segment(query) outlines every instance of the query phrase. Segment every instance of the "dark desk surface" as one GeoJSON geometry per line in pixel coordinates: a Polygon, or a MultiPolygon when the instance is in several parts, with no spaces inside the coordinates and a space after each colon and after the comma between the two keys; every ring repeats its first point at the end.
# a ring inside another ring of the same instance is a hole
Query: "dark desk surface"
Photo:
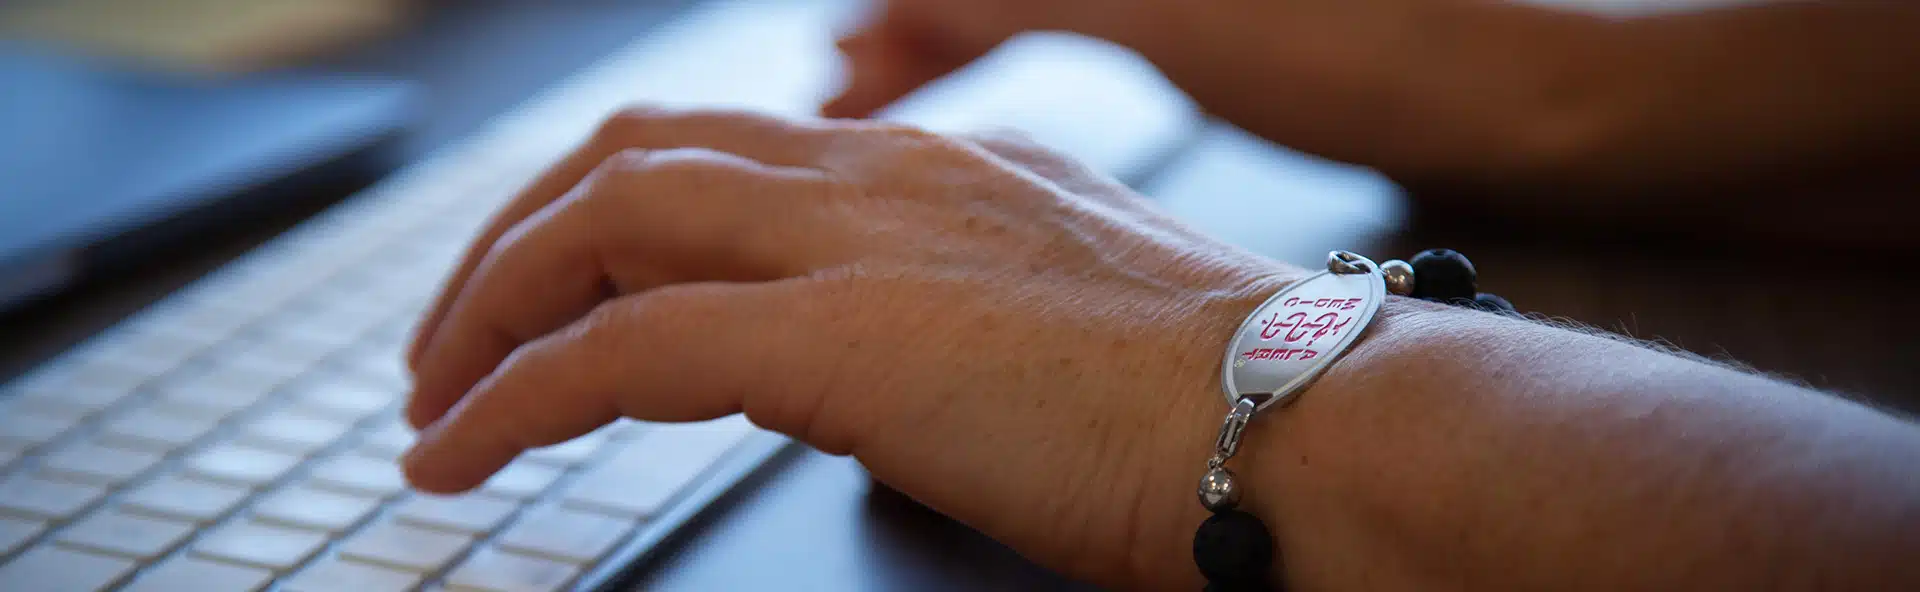
{"type": "MultiPolygon", "coordinates": [[[[1877,254],[1820,252],[1787,255],[1780,249],[1722,243],[1709,238],[1651,243],[1602,232],[1556,241],[1554,232],[1514,232],[1527,220],[1449,220],[1414,208],[1392,185],[1364,171],[1328,169],[1224,127],[1214,125],[1140,187],[1194,224],[1270,255],[1293,261],[1315,261],[1330,248],[1349,248],[1386,258],[1441,244],[1467,252],[1480,265],[1484,288],[1507,296],[1524,309],[1646,338],[1659,338],[1707,356],[1735,359],[1823,387],[1914,408],[1920,388],[1920,316],[1902,314],[1902,298],[1917,282],[1897,270],[1877,271],[1877,254]],[[1274,232],[1286,218],[1317,215],[1337,230],[1320,237],[1274,232]]],[[[645,571],[645,589],[1056,589],[1068,585],[999,546],[878,486],[852,461],[797,449],[739,491],[645,571]]],[[[459,136],[557,78],[628,42],[683,2],[528,2],[484,3],[487,9],[448,14],[408,37],[344,61],[346,67],[400,74],[427,82],[438,108],[408,144],[402,159],[415,157],[459,136]]],[[[75,296],[6,319],[0,374],[10,374],[100,328],[311,212],[319,204],[310,202],[275,220],[192,246],[173,265],[90,286],[75,296]]],[[[345,196],[357,180],[318,190],[345,196]]]]}

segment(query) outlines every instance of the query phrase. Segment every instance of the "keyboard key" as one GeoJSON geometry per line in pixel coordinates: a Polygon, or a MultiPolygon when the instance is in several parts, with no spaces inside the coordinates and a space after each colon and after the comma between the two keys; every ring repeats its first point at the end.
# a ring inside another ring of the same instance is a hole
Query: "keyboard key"
{"type": "Polygon", "coordinates": [[[62,385],[70,389],[99,390],[124,393],[132,391],[158,376],[175,368],[171,365],[156,365],[138,360],[122,358],[116,359],[112,356],[100,355],[101,350],[89,348],[76,352],[80,359],[68,369],[69,380],[62,385]]]}
{"type": "Polygon", "coordinates": [[[306,416],[285,410],[280,410],[245,422],[241,429],[247,440],[263,447],[299,454],[307,454],[325,447],[345,433],[351,425],[343,422],[306,416]]]}
{"type": "Polygon", "coordinates": [[[597,451],[606,440],[606,436],[597,431],[560,444],[529,450],[520,457],[530,461],[563,467],[579,463],[585,460],[597,451]]]}
{"type": "Polygon", "coordinates": [[[679,491],[702,475],[728,451],[754,430],[752,424],[736,416],[711,422],[656,427],[627,442],[610,458],[589,469],[588,473],[567,488],[564,498],[571,505],[610,513],[625,518],[649,517],[666,505],[679,491]]]}
{"type": "Polygon", "coordinates": [[[73,515],[105,494],[106,490],[98,486],[50,480],[36,475],[17,475],[0,482],[0,508],[32,516],[49,519],[62,519],[73,515]]]}
{"type": "Polygon", "coordinates": [[[353,455],[344,455],[322,461],[314,470],[313,482],[317,485],[333,489],[379,496],[396,494],[405,488],[405,480],[397,463],[353,455]]]}
{"type": "Polygon", "coordinates": [[[126,556],[137,559],[149,559],[159,555],[187,536],[193,529],[193,525],[130,514],[110,508],[88,515],[59,533],[57,539],[63,542],[104,552],[126,556]]]}
{"type": "Polygon", "coordinates": [[[0,415],[0,441],[11,441],[31,447],[46,443],[57,438],[73,425],[71,418],[62,418],[25,410],[0,415]]]}
{"type": "Polygon", "coordinates": [[[407,389],[411,383],[411,371],[406,368],[400,355],[388,352],[373,352],[352,357],[346,360],[348,369],[377,387],[398,391],[407,389]]]}
{"type": "Polygon", "coordinates": [[[194,546],[194,551],[203,555],[260,566],[279,571],[295,566],[321,547],[327,540],[325,533],[269,525],[251,521],[228,524],[203,536],[194,546]]]}
{"type": "Polygon", "coordinates": [[[627,534],[633,522],[591,513],[550,506],[528,511],[498,536],[497,543],[508,550],[544,556],[579,564],[590,563],[609,550],[627,534]]]}
{"type": "Polygon", "coordinates": [[[350,559],[338,557],[329,557],[302,571],[281,585],[280,592],[403,592],[411,589],[422,577],[418,574],[364,563],[350,559]]]}
{"type": "Polygon", "coordinates": [[[448,575],[447,582],[453,590],[484,592],[549,592],[561,589],[579,573],[579,568],[574,565],[502,551],[490,547],[480,549],[470,556],[448,575]]]}
{"type": "Polygon", "coordinates": [[[414,430],[396,417],[381,422],[372,429],[363,440],[361,450],[371,456],[377,456],[381,458],[397,458],[411,448],[418,438],[414,430]]]}
{"type": "Polygon", "coordinates": [[[123,483],[154,466],[163,458],[158,453],[104,446],[96,441],[82,440],[64,445],[48,453],[43,459],[42,470],[76,480],[109,485],[123,483]]]}
{"type": "Polygon", "coordinates": [[[216,592],[254,592],[264,586],[272,576],[272,572],[262,569],[231,564],[188,555],[181,555],[170,559],[136,577],[123,592],[172,592],[193,591],[216,592]]]}
{"type": "Polygon", "coordinates": [[[421,525],[470,534],[481,534],[491,530],[497,526],[518,507],[515,503],[482,495],[444,496],[417,495],[399,504],[397,515],[401,520],[421,525]]]}
{"type": "Polygon", "coordinates": [[[318,414],[350,421],[355,421],[385,409],[398,399],[397,393],[350,380],[333,380],[299,389],[295,394],[295,401],[301,408],[313,411],[318,414]]]}
{"type": "Polygon", "coordinates": [[[23,518],[0,515],[0,556],[6,555],[29,539],[39,534],[45,527],[45,522],[23,518]]]}
{"type": "Polygon", "coordinates": [[[167,475],[146,483],[132,490],[122,498],[122,503],[130,508],[152,514],[200,522],[208,522],[221,515],[251,493],[248,489],[231,485],[208,482],[167,475]]]}
{"type": "Polygon", "coordinates": [[[272,493],[259,502],[254,509],[255,516],[261,519],[330,532],[341,532],[362,519],[380,504],[379,499],[330,492],[308,487],[297,487],[272,493]]]}
{"type": "Polygon", "coordinates": [[[538,495],[556,480],[562,474],[562,470],[548,466],[516,460],[490,478],[482,487],[481,491],[518,499],[528,499],[538,495]]]}
{"type": "Polygon", "coordinates": [[[157,400],[199,416],[224,417],[251,406],[263,398],[271,391],[273,384],[229,370],[162,387],[157,400]]]}
{"type": "Polygon", "coordinates": [[[105,589],[134,567],[131,561],[55,546],[39,546],[31,549],[0,567],[0,590],[27,592],[91,592],[105,589]]]}
{"type": "Polygon", "coordinates": [[[221,444],[189,457],[186,461],[186,468],[191,472],[209,479],[248,485],[260,485],[274,480],[298,464],[301,459],[295,456],[231,444],[221,444]]]}
{"type": "Polygon", "coordinates": [[[164,452],[184,446],[211,431],[219,422],[219,416],[193,415],[170,412],[173,408],[163,405],[145,405],[107,421],[102,428],[102,438],[107,441],[164,452]]]}
{"type": "Polygon", "coordinates": [[[392,522],[383,522],[368,527],[347,539],[341,548],[341,555],[357,560],[425,573],[440,570],[472,542],[467,536],[429,530],[392,522]]]}
{"type": "Polygon", "coordinates": [[[121,400],[129,392],[79,384],[38,388],[9,395],[0,395],[0,415],[12,415],[18,412],[34,413],[47,416],[67,419],[71,421],[80,419],[101,411],[121,400]]]}

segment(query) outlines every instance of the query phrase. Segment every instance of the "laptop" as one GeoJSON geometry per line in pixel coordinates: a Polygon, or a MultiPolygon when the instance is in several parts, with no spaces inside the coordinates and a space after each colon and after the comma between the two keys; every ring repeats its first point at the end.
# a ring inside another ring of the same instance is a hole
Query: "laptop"
{"type": "MultiPolygon", "coordinates": [[[[486,130],[404,169],[42,365],[0,386],[0,590],[75,591],[619,590],[694,519],[749,476],[776,466],[791,441],[735,417],[682,425],[622,421],[575,440],[526,453],[472,494],[433,497],[407,489],[395,462],[414,437],[397,414],[409,379],[399,360],[407,332],[467,242],[493,210],[619,106],[638,101],[671,106],[724,106],[803,116],[819,103],[834,77],[833,31],[857,5],[837,0],[728,0],[704,3],[660,26],[624,50],[495,120],[486,130]]],[[[1134,55],[1096,43],[1064,36],[1032,36],[894,106],[886,116],[946,131],[1012,126],[1122,178],[1139,177],[1163,162],[1199,129],[1199,112],[1134,55]]],[[[69,231],[10,235],[6,248],[14,279],[45,272],[41,256],[95,239],[69,231]]],[[[104,218],[84,217],[69,226],[97,229],[104,218]]],[[[9,209],[9,227],[27,212],[9,209]]]]}

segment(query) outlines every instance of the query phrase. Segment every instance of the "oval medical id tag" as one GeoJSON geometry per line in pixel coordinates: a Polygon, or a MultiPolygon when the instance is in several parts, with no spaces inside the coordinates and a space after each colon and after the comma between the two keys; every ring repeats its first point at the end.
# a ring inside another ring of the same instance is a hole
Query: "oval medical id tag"
{"type": "Polygon", "coordinates": [[[1351,253],[1335,252],[1329,261],[1329,270],[1312,275],[1287,287],[1259,306],[1238,330],[1229,345],[1223,365],[1223,386],[1229,406],[1250,395],[1265,395],[1255,411],[1288,400],[1325,370],[1368,326],[1386,297],[1385,283],[1377,264],[1351,253]]]}

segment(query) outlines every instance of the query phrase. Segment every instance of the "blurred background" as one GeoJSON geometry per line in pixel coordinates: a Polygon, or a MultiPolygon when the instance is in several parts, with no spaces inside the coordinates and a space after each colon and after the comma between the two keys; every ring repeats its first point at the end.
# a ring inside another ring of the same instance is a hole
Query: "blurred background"
{"type": "MultiPolygon", "coordinates": [[[[0,261],[0,313],[9,334],[39,337],[5,352],[0,371],[12,375],[289,226],[478,130],[542,89],[640,40],[699,1],[695,0],[14,0],[0,4],[0,261]]],[[[1106,168],[1203,229],[1282,260],[1308,263],[1330,248],[1360,248],[1386,259],[1440,244],[1469,250],[1498,290],[1526,309],[1644,338],[1659,338],[1704,355],[1737,359],[1827,388],[1876,397],[1920,388],[1920,369],[1897,362],[1917,354],[1903,323],[1869,295],[1833,297],[1817,315],[1787,310],[1772,282],[1783,265],[1813,268],[1832,254],[1765,245],[1692,244],[1605,229],[1586,229],[1578,238],[1521,221],[1488,221],[1487,212],[1452,212],[1368,170],[1316,160],[1211,120],[1134,58],[1066,43],[1030,43],[907,101],[905,119],[961,128],[995,124],[1021,128],[1106,168]],[[1268,230],[1280,221],[1307,217],[1326,221],[1321,236],[1277,236],[1268,230]],[[1866,345],[1853,349],[1802,347],[1845,337],[1866,345]],[[1674,270],[1675,251],[1694,271],[1685,277],[1674,270]]],[[[1695,8],[1721,0],[1535,0],[1572,8],[1619,13],[1695,8]]],[[[813,69],[831,61],[831,48],[822,47],[798,64],[813,69]]],[[[858,2],[769,3],[833,5],[843,15],[858,2]]]]}

